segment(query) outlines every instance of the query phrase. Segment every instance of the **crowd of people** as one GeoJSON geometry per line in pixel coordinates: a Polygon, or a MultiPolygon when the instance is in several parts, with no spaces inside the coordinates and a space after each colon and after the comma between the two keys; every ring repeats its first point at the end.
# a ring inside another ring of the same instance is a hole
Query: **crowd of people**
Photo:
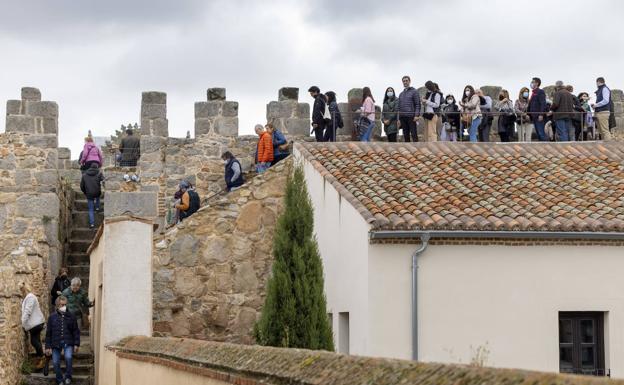
{"type": "MultiPolygon", "coordinates": [[[[590,103],[589,92],[575,94],[572,86],[558,80],[551,100],[541,86],[541,79],[533,77],[529,86],[521,88],[515,101],[511,99],[509,91],[502,88],[494,101],[480,89],[466,84],[459,100],[451,93],[444,95],[437,83],[428,80],[424,85],[426,90],[424,97],[413,87],[409,76],[403,76],[402,81],[403,89],[398,95],[393,87],[386,87],[382,103],[381,120],[388,142],[398,142],[398,132],[402,132],[404,142],[418,141],[418,127],[423,119],[422,140],[429,142],[436,141],[458,141],[489,142],[493,123],[498,116],[496,129],[501,142],[516,141],[529,142],[535,139],[541,141],[612,140],[611,130],[615,125],[614,106],[609,88],[602,76],[596,79],[595,103],[590,103]]],[[[318,142],[335,141],[336,131],[344,126],[343,116],[338,108],[334,92],[330,91],[323,94],[317,86],[311,86],[308,91],[314,100],[311,119],[312,130],[318,142]]],[[[353,138],[366,142],[371,140],[375,126],[375,100],[369,87],[363,87],[361,106],[353,112],[353,138]]]]}
{"type": "Polygon", "coordinates": [[[30,337],[30,342],[35,351],[35,369],[41,370],[46,377],[49,373],[49,361],[52,360],[56,384],[70,384],[72,380],[72,367],[73,355],[79,351],[80,343],[80,331],[84,324],[88,322],[87,309],[94,306],[94,301],[89,301],[87,292],[81,286],[81,281],[78,277],[68,280],[68,271],[67,267],[62,267],[51,289],[51,296],[53,309],[46,322],[38,298],[24,281],[19,284],[19,289],[23,298],[21,306],[21,323],[24,330],[30,337]],[[41,343],[41,333],[45,328],[45,335],[44,344],[41,343]],[[61,367],[61,357],[65,362],[65,372],[63,373],[61,367]]]}

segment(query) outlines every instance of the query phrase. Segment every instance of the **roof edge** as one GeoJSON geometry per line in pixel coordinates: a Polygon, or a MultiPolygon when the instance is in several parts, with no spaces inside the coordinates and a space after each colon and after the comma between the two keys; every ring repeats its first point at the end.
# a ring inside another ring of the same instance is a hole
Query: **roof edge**
{"type": "Polygon", "coordinates": [[[369,232],[369,240],[397,239],[419,239],[426,234],[433,238],[489,238],[512,239],[583,239],[606,240],[624,240],[624,233],[620,232],[562,232],[540,231],[463,231],[459,230],[455,231],[439,230],[374,230],[369,232]]]}

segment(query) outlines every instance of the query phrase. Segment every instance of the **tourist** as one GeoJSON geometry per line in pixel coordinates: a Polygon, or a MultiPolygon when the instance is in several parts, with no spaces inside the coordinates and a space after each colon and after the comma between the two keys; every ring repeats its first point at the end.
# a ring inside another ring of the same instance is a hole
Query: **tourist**
{"type": "Polygon", "coordinates": [[[413,141],[418,143],[417,129],[421,110],[420,97],[418,91],[414,88],[410,86],[411,80],[409,76],[403,76],[402,81],[404,88],[399,97],[399,128],[401,128],[403,132],[404,141],[407,142],[413,141]]]}
{"type": "Polygon", "coordinates": [[[87,291],[83,288],[81,288],[81,279],[77,277],[72,278],[70,287],[66,289],[62,292],[62,296],[66,298],[68,311],[75,317],[80,327],[82,327],[83,311],[86,313],[88,308],[93,306],[95,304],[89,301],[87,291]]]}
{"type": "Polygon", "coordinates": [[[132,129],[128,128],[126,131],[126,136],[121,141],[120,148],[121,156],[120,165],[123,167],[136,167],[138,160],[140,156],[140,139],[134,136],[132,129]]]}
{"type": "Polygon", "coordinates": [[[91,163],[90,168],[83,173],[81,179],[80,188],[87,199],[89,226],[92,230],[95,226],[95,218],[94,211],[100,211],[101,184],[104,179],[103,175],[100,171],[97,163],[91,163]]]}
{"type": "Polygon", "coordinates": [[[513,140],[514,132],[514,124],[516,120],[516,116],[514,110],[514,103],[510,100],[508,90],[502,89],[499,94],[498,100],[495,105],[494,108],[498,115],[498,125],[497,123],[498,132],[501,142],[510,142],[513,140]]]}
{"type": "Polygon", "coordinates": [[[540,88],[541,84],[541,78],[534,77],[530,84],[531,90],[531,94],[528,100],[528,104],[527,113],[531,118],[534,127],[540,141],[547,141],[545,133],[545,115],[548,110],[545,91],[540,88]]]}
{"type": "Polygon", "coordinates": [[[225,169],[224,174],[226,186],[226,191],[230,192],[237,189],[244,184],[244,178],[242,174],[242,168],[240,163],[234,156],[231,152],[227,151],[222,154],[222,159],[224,163],[224,167],[225,169]]]}
{"type": "Polygon", "coordinates": [[[426,127],[425,125],[424,141],[429,142],[433,142],[437,141],[437,129],[438,115],[442,101],[442,95],[432,81],[428,81],[424,84],[427,90],[426,96],[420,100],[425,106],[425,110],[422,117],[425,119],[426,127]]]}
{"type": "Polygon", "coordinates": [[[372,95],[372,93],[369,87],[363,87],[363,96],[362,101],[361,114],[362,118],[367,118],[364,121],[366,125],[363,134],[360,139],[363,142],[370,142],[375,126],[375,101],[372,95]]]}
{"type": "Polygon", "coordinates": [[[273,154],[273,161],[271,161],[271,166],[276,164],[285,158],[289,155],[289,145],[285,136],[281,132],[281,131],[275,128],[272,123],[268,123],[265,127],[266,131],[270,134],[272,138],[273,154]]]}
{"type": "Polygon", "coordinates": [[[343,128],[344,124],[341,113],[338,106],[336,99],[336,95],[334,91],[329,91],[324,94],[326,95],[329,112],[331,117],[331,121],[325,130],[324,141],[332,142],[336,140],[336,133],[338,128],[343,128]]]}
{"type": "Polygon", "coordinates": [[[477,138],[478,127],[480,126],[482,118],[480,110],[480,99],[471,85],[467,85],[464,89],[464,95],[460,104],[462,108],[462,120],[465,126],[469,127],[469,138],[470,142],[477,142],[478,136],[477,138]]]}
{"type": "Polygon", "coordinates": [[[523,142],[531,142],[534,127],[532,122],[532,118],[528,114],[528,108],[530,91],[527,87],[523,87],[519,92],[519,96],[514,105],[514,107],[517,117],[517,123],[518,141],[523,142]]]}
{"type": "Polygon", "coordinates": [[[482,115],[482,119],[480,124],[478,130],[479,141],[484,142],[489,142],[490,135],[490,131],[492,124],[493,120],[492,109],[492,100],[490,96],[484,94],[482,90],[478,89],[475,93],[479,96],[480,102],[480,108],[482,115]]]}
{"type": "Polygon", "coordinates": [[[70,281],[68,278],[68,267],[62,267],[59,269],[59,273],[54,282],[51,289],[51,303],[54,304],[57,298],[66,288],[70,287],[70,281]]]}
{"type": "Polygon", "coordinates": [[[565,85],[566,89],[570,94],[573,100],[574,108],[574,112],[572,115],[570,122],[572,127],[569,127],[571,134],[569,134],[570,141],[582,140],[583,120],[584,112],[585,112],[580,100],[574,93],[574,89],[572,85],[565,85]]]}
{"type": "Polygon", "coordinates": [[[180,203],[174,205],[175,208],[179,210],[178,216],[180,221],[182,221],[190,216],[199,210],[200,206],[200,200],[199,196],[188,181],[183,180],[179,184],[179,188],[182,193],[181,199],[180,203]]]}
{"type": "Polygon", "coordinates": [[[45,320],[37,298],[35,294],[33,294],[28,286],[24,281],[19,284],[19,289],[21,294],[24,298],[21,304],[21,323],[23,328],[30,336],[30,342],[36,353],[37,360],[35,365],[37,369],[43,368],[45,363],[44,354],[41,342],[40,334],[43,329],[45,324],[45,320]]]}
{"type": "Polygon", "coordinates": [[[452,141],[463,140],[463,135],[461,135],[460,128],[461,125],[460,120],[459,106],[457,105],[455,97],[451,94],[446,96],[445,102],[442,106],[441,110],[442,122],[443,122],[440,137],[441,141],[452,141]]]}
{"type": "Polygon", "coordinates": [[[595,139],[595,134],[593,130],[594,127],[593,112],[592,108],[589,102],[589,94],[586,92],[582,92],[577,96],[580,102],[583,109],[582,120],[582,140],[595,139]]]}
{"type": "Polygon", "coordinates": [[[382,113],[382,121],[384,125],[384,132],[386,133],[388,142],[397,142],[399,119],[398,113],[399,109],[399,100],[396,95],[395,90],[391,87],[387,87],[384,97],[382,113]]]}
{"type": "Polygon", "coordinates": [[[94,144],[92,136],[86,136],[85,139],[85,143],[82,151],[79,158],[79,162],[82,171],[88,170],[92,164],[97,164],[100,168],[102,164],[102,155],[100,149],[94,144]]]}
{"type": "Polygon", "coordinates": [[[608,86],[606,86],[604,77],[598,77],[596,80],[597,90],[595,91],[596,97],[596,103],[591,105],[594,111],[595,121],[602,140],[606,141],[610,141],[612,138],[609,128],[609,119],[612,108],[611,92],[608,86]]]}
{"type": "Polygon", "coordinates": [[[308,89],[309,95],[315,99],[313,106],[312,113],[312,126],[317,142],[323,142],[324,138],[325,123],[325,108],[326,104],[323,96],[320,91],[319,87],[313,86],[308,89]]]}
{"type": "Polygon", "coordinates": [[[550,108],[553,113],[553,119],[555,124],[557,137],[559,141],[569,141],[574,140],[574,128],[571,123],[571,120],[574,114],[574,101],[571,93],[562,85],[560,85],[555,88],[555,92],[552,104],[550,108]]]}
{"type": "MultiPolygon", "coordinates": [[[[71,312],[67,311],[67,307],[68,299],[64,296],[59,296],[56,300],[55,307],[55,311],[49,316],[46,329],[45,345],[46,349],[46,355],[52,355],[53,366],[57,384],[70,384],[72,379],[72,361],[74,353],[78,353],[80,344],[80,330],[77,323],[77,319],[71,312]],[[65,379],[61,370],[61,354],[63,354],[66,365],[65,379]]],[[[46,371],[43,375],[47,375],[46,371]]]]}
{"type": "Polygon", "coordinates": [[[255,131],[259,138],[257,145],[255,157],[256,171],[258,173],[264,173],[270,166],[272,161],[274,160],[272,138],[271,134],[265,131],[262,125],[259,124],[255,126],[255,131]]]}

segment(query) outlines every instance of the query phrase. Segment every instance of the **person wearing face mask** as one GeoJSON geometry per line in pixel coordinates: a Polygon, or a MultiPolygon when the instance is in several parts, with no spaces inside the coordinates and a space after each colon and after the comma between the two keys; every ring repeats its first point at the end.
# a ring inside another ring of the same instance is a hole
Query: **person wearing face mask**
{"type": "Polygon", "coordinates": [[[433,142],[437,141],[437,128],[438,116],[443,97],[435,85],[432,81],[427,81],[425,84],[427,91],[426,96],[420,100],[425,106],[425,110],[423,114],[426,124],[424,137],[426,142],[433,142]]]}
{"type": "Polygon", "coordinates": [[[508,142],[512,141],[514,134],[514,124],[516,120],[516,117],[513,104],[509,97],[508,90],[502,89],[499,95],[498,100],[493,109],[498,113],[498,133],[502,142],[508,142]]]}
{"type": "Polygon", "coordinates": [[[388,142],[397,142],[398,127],[399,123],[399,118],[398,114],[399,110],[399,102],[392,87],[388,87],[386,90],[383,103],[382,115],[382,119],[384,126],[384,132],[386,133],[388,142]]]}
{"type": "Polygon", "coordinates": [[[94,302],[89,301],[87,291],[81,287],[81,279],[75,276],[71,281],[71,286],[62,292],[62,295],[66,300],[68,310],[77,320],[79,326],[82,326],[82,317],[84,311],[86,316],[90,307],[94,306],[94,302]]]}
{"type": "Polygon", "coordinates": [[[327,99],[327,103],[331,119],[325,131],[324,141],[329,142],[334,142],[335,140],[337,130],[344,127],[344,124],[341,113],[339,110],[338,104],[336,100],[336,95],[334,91],[329,91],[325,93],[327,99]]]}
{"type": "Polygon", "coordinates": [[[54,304],[57,298],[66,288],[70,287],[70,281],[68,278],[68,271],[67,267],[61,267],[58,276],[56,277],[50,292],[51,296],[51,303],[54,304]]]}
{"type": "Polygon", "coordinates": [[[19,287],[20,293],[24,298],[21,305],[22,314],[21,315],[21,323],[24,331],[30,335],[30,342],[36,353],[37,360],[35,364],[36,368],[40,369],[44,367],[44,352],[41,344],[41,340],[40,336],[43,329],[45,320],[36,295],[31,290],[29,286],[24,282],[20,282],[19,287]]]}
{"type": "MultiPolygon", "coordinates": [[[[53,366],[57,384],[70,384],[72,379],[72,368],[73,354],[78,353],[80,344],[80,330],[75,316],[67,310],[67,298],[61,295],[57,298],[55,303],[56,307],[55,311],[49,316],[47,324],[45,342],[45,355],[52,356],[53,366]],[[61,353],[63,354],[66,366],[65,375],[61,372],[61,353]]],[[[47,375],[46,371],[43,375],[47,375]]]]}
{"type": "Polygon", "coordinates": [[[244,184],[244,178],[242,174],[242,168],[240,163],[229,150],[223,153],[221,157],[223,161],[225,169],[224,174],[226,186],[226,191],[229,192],[237,189],[244,184]]]}
{"type": "Polygon", "coordinates": [[[582,119],[582,140],[589,140],[594,138],[595,136],[594,130],[593,113],[591,106],[589,102],[589,94],[586,92],[582,92],[577,96],[583,110],[582,119]]]}
{"type": "Polygon", "coordinates": [[[470,142],[477,142],[478,128],[482,121],[482,117],[480,107],[480,99],[471,85],[467,85],[464,90],[464,95],[460,104],[462,108],[462,121],[469,129],[469,138],[470,142]]]}
{"type": "Polygon", "coordinates": [[[411,80],[409,76],[404,76],[402,79],[404,90],[399,95],[399,128],[401,128],[403,132],[404,141],[407,142],[413,141],[418,142],[417,130],[421,108],[420,97],[418,91],[413,87],[411,87],[411,80]]]}
{"type": "Polygon", "coordinates": [[[598,77],[596,80],[597,89],[596,93],[596,103],[592,105],[595,113],[595,122],[601,137],[603,141],[610,141],[612,138],[609,128],[609,120],[613,106],[610,89],[606,86],[604,77],[598,77]]]}
{"type": "Polygon", "coordinates": [[[478,136],[480,142],[489,142],[490,135],[490,131],[493,121],[493,116],[491,112],[493,105],[492,98],[489,96],[484,94],[481,89],[477,89],[476,92],[479,97],[480,101],[480,107],[483,117],[480,125],[478,128],[478,136]]]}
{"type": "Polygon", "coordinates": [[[541,141],[547,141],[545,133],[545,114],[548,110],[545,91],[540,88],[541,84],[541,78],[534,77],[531,82],[530,85],[532,91],[529,99],[527,112],[531,118],[539,139],[541,141]]]}
{"type": "MultiPolygon", "coordinates": [[[[440,138],[443,141],[458,141],[458,134],[460,130],[460,115],[458,106],[453,95],[449,93],[446,97],[445,103],[441,106],[442,128],[440,138]]],[[[461,141],[463,135],[459,135],[459,140],[461,141]]]]}
{"type": "Polygon", "coordinates": [[[531,142],[532,138],[533,128],[532,119],[527,113],[530,93],[528,88],[524,87],[520,90],[518,98],[514,104],[514,108],[517,118],[517,125],[518,141],[523,142],[531,142]]]}

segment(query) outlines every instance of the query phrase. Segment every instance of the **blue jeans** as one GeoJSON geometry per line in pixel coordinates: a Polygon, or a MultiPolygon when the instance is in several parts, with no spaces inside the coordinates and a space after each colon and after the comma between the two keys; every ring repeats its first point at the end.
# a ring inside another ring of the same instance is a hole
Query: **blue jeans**
{"type": "Polygon", "coordinates": [[[375,127],[375,121],[373,120],[368,126],[365,133],[362,135],[361,140],[363,142],[370,142],[370,139],[372,135],[374,127],[375,127]]]}
{"type": "Polygon", "coordinates": [[[536,118],[535,117],[534,125],[538,138],[539,141],[547,141],[546,137],[545,128],[545,124],[546,124],[545,120],[540,121],[536,118]]]}
{"type": "Polygon", "coordinates": [[[64,352],[64,356],[66,365],[66,369],[65,378],[72,379],[72,364],[73,346],[62,345],[64,346],[60,349],[52,349],[52,356],[53,366],[57,383],[63,382],[63,376],[61,370],[61,350],[65,351],[64,352]]]}
{"type": "Polygon", "coordinates": [[[570,120],[564,119],[559,119],[555,121],[556,126],[556,130],[559,142],[560,141],[568,141],[570,140],[569,135],[569,127],[571,124],[570,120]]]}
{"type": "Polygon", "coordinates": [[[89,223],[91,225],[95,225],[95,220],[94,209],[98,209],[99,211],[100,203],[100,198],[98,197],[96,198],[87,198],[88,207],[89,223]]]}
{"type": "Polygon", "coordinates": [[[474,117],[472,121],[469,130],[469,138],[470,142],[476,142],[479,140],[477,139],[478,129],[482,121],[482,117],[474,117]]]}

